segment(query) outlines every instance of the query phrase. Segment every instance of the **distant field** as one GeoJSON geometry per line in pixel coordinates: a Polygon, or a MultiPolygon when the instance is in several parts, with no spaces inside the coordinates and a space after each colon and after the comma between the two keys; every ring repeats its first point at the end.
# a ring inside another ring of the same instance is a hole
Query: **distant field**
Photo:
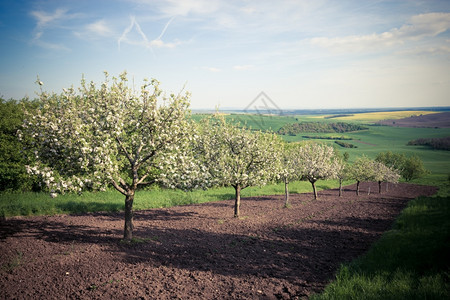
{"type": "Polygon", "coordinates": [[[414,127],[419,128],[417,127],[440,128],[450,128],[450,112],[442,112],[442,113],[414,116],[409,117],[400,119],[389,119],[385,120],[377,121],[377,124],[381,125],[385,125],[399,127],[414,127]]]}
{"type": "MultiPolygon", "coordinates": [[[[439,112],[427,111],[394,111],[392,112],[382,112],[362,113],[354,114],[350,116],[332,118],[335,120],[346,121],[354,121],[371,122],[388,119],[398,119],[415,116],[438,113],[439,112]]],[[[324,116],[317,116],[317,118],[324,118],[324,116]]]]}
{"type": "MultiPolygon", "coordinates": [[[[276,131],[286,124],[290,123],[294,123],[308,120],[309,121],[314,120],[308,117],[286,116],[275,115],[273,116],[266,115],[236,114],[224,114],[226,120],[243,125],[252,129],[265,131],[268,130],[276,131]]],[[[191,117],[197,121],[209,116],[208,114],[195,114],[191,117]]]]}
{"type": "MultiPolygon", "coordinates": [[[[341,152],[349,152],[351,162],[357,157],[364,154],[374,159],[379,152],[389,151],[403,153],[407,155],[418,155],[424,161],[425,167],[434,173],[448,174],[450,169],[450,152],[442,150],[433,150],[425,146],[407,146],[408,142],[419,137],[426,137],[430,138],[450,136],[450,128],[441,128],[437,129],[431,128],[408,128],[381,126],[369,126],[368,130],[353,132],[348,132],[344,135],[353,139],[350,143],[355,145],[359,148],[348,148],[336,147],[341,152]]],[[[300,135],[295,136],[283,136],[284,140],[292,142],[307,140],[300,135]]],[[[335,145],[333,140],[317,140],[315,141],[328,143],[330,145],[335,145]]]]}
{"type": "MultiPolygon", "coordinates": [[[[347,151],[350,155],[350,161],[354,161],[359,156],[364,154],[374,159],[379,152],[390,151],[402,153],[409,155],[418,155],[423,161],[426,168],[436,174],[450,174],[450,151],[438,150],[432,150],[425,146],[407,146],[408,141],[423,138],[441,138],[450,136],[450,128],[413,128],[381,126],[368,126],[369,129],[355,132],[346,132],[344,137],[354,139],[348,142],[359,148],[346,148],[340,147],[334,143],[334,140],[316,139],[312,139],[301,137],[309,134],[301,133],[295,136],[283,135],[282,139],[289,142],[297,142],[309,140],[313,140],[331,145],[337,149],[342,153],[347,151]]],[[[224,116],[229,120],[234,120],[254,129],[276,131],[286,124],[298,122],[321,122],[332,123],[330,122],[368,123],[372,124],[381,119],[386,118],[401,118],[413,115],[428,114],[435,112],[423,111],[404,111],[402,112],[388,112],[366,113],[356,114],[351,117],[324,119],[324,115],[319,116],[313,115],[291,116],[277,116],[238,114],[231,114],[224,116]]],[[[336,136],[336,134],[324,133],[314,133],[314,136],[321,136],[325,137],[336,136]]],[[[193,115],[194,120],[198,120],[208,115],[203,114],[193,115]]]]}

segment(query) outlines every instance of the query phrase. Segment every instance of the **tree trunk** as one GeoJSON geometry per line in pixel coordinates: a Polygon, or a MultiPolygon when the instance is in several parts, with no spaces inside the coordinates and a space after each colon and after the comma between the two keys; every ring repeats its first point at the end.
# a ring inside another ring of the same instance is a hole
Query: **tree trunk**
{"type": "Polygon", "coordinates": [[[287,208],[289,205],[289,189],[288,184],[289,184],[288,180],[285,180],[285,203],[284,207],[287,208]]]}
{"type": "Polygon", "coordinates": [[[342,180],[340,177],[339,182],[339,197],[342,197],[342,180]]]}
{"type": "Polygon", "coordinates": [[[379,192],[381,195],[382,186],[382,182],[380,181],[378,181],[379,192]]]}
{"type": "Polygon", "coordinates": [[[368,194],[366,195],[370,195],[371,189],[370,185],[368,189],[368,194]]]}
{"type": "Polygon", "coordinates": [[[360,181],[357,181],[356,190],[356,195],[360,196],[359,195],[359,193],[360,181]]]}
{"type": "Polygon", "coordinates": [[[239,211],[240,205],[240,197],[241,187],[240,185],[236,185],[235,187],[234,185],[235,191],[235,204],[234,213],[234,217],[239,217],[240,213],[240,209],[239,211]]]}
{"type": "Polygon", "coordinates": [[[314,198],[316,201],[318,198],[317,190],[315,184],[316,181],[310,181],[312,185],[313,188],[314,198]]]}
{"type": "Polygon", "coordinates": [[[124,236],[124,240],[131,240],[133,236],[133,231],[134,227],[133,222],[133,210],[132,210],[134,198],[134,191],[131,192],[130,192],[126,195],[125,204],[125,217],[124,236]]]}

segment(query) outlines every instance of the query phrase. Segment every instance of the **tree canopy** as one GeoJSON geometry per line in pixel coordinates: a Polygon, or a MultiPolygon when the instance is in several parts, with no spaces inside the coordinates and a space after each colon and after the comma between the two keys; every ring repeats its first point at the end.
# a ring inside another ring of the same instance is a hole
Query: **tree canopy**
{"type": "Polygon", "coordinates": [[[422,161],[419,157],[415,155],[411,156],[407,156],[402,153],[394,153],[390,151],[382,152],[377,155],[376,160],[393,169],[397,170],[400,175],[407,181],[409,181],[426,175],[429,173],[425,168],[422,161]]]}
{"type": "Polygon", "coordinates": [[[336,178],[337,174],[339,161],[336,158],[336,153],[334,148],[325,144],[313,143],[309,143],[302,146],[299,150],[298,162],[301,166],[301,173],[303,178],[308,180],[312,185],[315,199],[318,199],[317,190],[315,184],[317,180],[336,178]]]}
{"type": "Polygon", "coordinates": [[[203,133],[205,147],[203,151],[210,159],[207,159],[209,172],[216,183],[221,185],[234,187],[236,195],[235,200],[235,217],[239,217],[240,197],[241,190],[249,186],[262,185],[273,179],[278,175],[279,165],[278,161],[281,153],[281,140],[274,134],[242,128],[226,122],[224,118],[218,117],[203,121],[205,127],[203,133]]]}
{"type": "MultiPolygon", "coordinates": [[[[28,168],[31,173],[41,176],[52,195],[69,191],[81,192],[84,188],[103,190],[110,184],[125,196],[125,218],[124,239],[132,239],[133,221],[132,206],[136,189],[140,186],[155,182],[161,174],[160,167],[170,155],[184,147],[189,141],[189,122],[187,118],[189,103],[189,94],[164,96],[157,80],[145,80],[139,91],[135,92],[133,87],[129,86],[125,71],[117,78],[113,76],[112,81],[105,72],[105,81],[98,87],[92,82],[88,83],[82,78],[80,89],[76,90],[72,87],[64,90],[61,94],[49,94],[41,90],[39,109],[34,113],[25,113],[24,131],[33,139],[31,145],[35,155],[36,163],[28,168]]],[[[172,162],[181,162],[172,158],[172,162]]]]}

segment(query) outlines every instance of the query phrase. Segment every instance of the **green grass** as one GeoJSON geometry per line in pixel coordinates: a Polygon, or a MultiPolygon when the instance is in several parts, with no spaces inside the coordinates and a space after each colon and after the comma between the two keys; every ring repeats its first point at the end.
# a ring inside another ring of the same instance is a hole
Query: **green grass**
{"type": "MultiPolygon", "coordinates": [[[[334,120],[319,120],[313,116],[283,116],[275,115],[271,116],[267,115],[247,114],[238,114],[232,113],[230,114],[224,114],[225,119],[228,121],[243,125],[252,129],[265,131],[270,130],[275,132],[283,126],[290,123],[294,123],[306,121],[311,122],[327,122],[331,123],[334,120]]],[[[210,114],[193,114],[192,117],[193,120],[198,121],[206,117],[210,116],[210,114]]]]}
{"type": "MultiPolygon", "coordinates": [[[[19,216],[45,215],[66,214],[74,214],[103,211],[111,212],[122,211],[124,208],[124,196],[114,190],[110,190],[105,192],[85,192],[80,196],[76,194],[69,194],[61,195],[56,198],[52,198],[46,193],[34,193],[30,192],[22,193],[17,192],[13,193],[9,193],[5,192],[0,194],[0,216],[4,217],[19,216]]],[[[156,189],[138,191],[135,196],[133,210],[140,210],[156,208],[170,207],[174,206],[223,200],[234,199],[234,189],[222,187],[205,190],[196,190],[188,192],[178,190],[156,189]]],[[[248,187],[241,192],[242,197],[261,196],[265,195],[284,194],[284,183],[267,185],[262,187],[248,187]]],[[[299,181],[290,183],[289,187],[291,193],[300,193],[311,192],[312,188],[309,182],[299,181]]],[[[318,181],[317,186],[320,190],[338,187],[338,181],[318,181]]]]}
{"type": "Polygon", "coordinates": [[[348,264],[342,265],[337,273],[335,281],[328,285],[323,293],[310,298],[314,300],[333,299],[450,299],[450,235],[450,204],[449,181],[447,176],[430,176],[416,183],[423,183],[432,182],[439,185],[440,191],[436,197],[420,197],[410,202],[407,208],[403,210],[392,229],[384,234],[379,241],[374,244],[367,254],[348,264]]]}

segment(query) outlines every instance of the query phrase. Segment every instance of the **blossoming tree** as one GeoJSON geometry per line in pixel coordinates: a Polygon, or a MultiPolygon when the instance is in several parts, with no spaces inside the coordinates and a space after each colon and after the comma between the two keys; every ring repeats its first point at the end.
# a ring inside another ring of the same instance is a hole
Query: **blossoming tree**
{"type": "MultiPolygon", "coordinates": [[[[392,168],[388,167],[384,164],[376,160],[371,162],[374,170],[374,180],[378,182],[378,190],[380,194],[382,190],[382,182],[391,183],[397,183],[400,177],[400,175],[398,171],[392,168]]],[[[386,188],[387,190],[387,185],[386,188]]]]}
{"type": "Polygon", "coordinates": [[[281,150],[281,140],[274,134],[260,132],[238,127],[232,124],[226,122],[224,118],[216,118],[214,119],[205,121],[204,130],[205,144],[208,144],[205,151],[210,159],[208,159],[208,168],[215,183],[227,186],[232,186],[235,190],[235,194],[234,217],[240,217],[240,209],[241,191],[247,187],[258,185],[263,185],[277,176],[279,172],[279,157],[281,150]]]}
{"type": "Polygon", "coordinates": [[[357,184],[356,189],[356,194],[359,195],[360,189],[360,183],[363,181],[370,181],[375,180],[376,172],[373,166],[373,161],[366,156],[363,155],[355,160],[355,162],[351,165],[349,173],[350,174],[349,178],[356,180],[357,184]]]}
{"type": "Polygon", "coordinates": [[[351,165],[349,173],[349,177],[357,181],[356,194],[359,195],[360,182],[365,181],[378,181],[379,193],[381,193],[381,182],[398,182],[399,176],[398,171],[392,168],[388,167],[382,163],[377,161],[372,160],[365,156],[361,156],[355,160],[355,162],[351,165]]]}
{"type": "Polygon", "coordinates": [[[298,158],[299,152],[300,144],[294,143],[284,143],[283,148],[282,154],[280,160],[281,165],[280,168],[280,176],[284,183],[285,187],[285,203],[284,207],[289,207],[289,183],[294,180],[298,180],[301,179],[301,163],[298,158]]]}
{"type": "MultiPolygon", "coordinates": [[[[133,225],[133,204],[135,193],[139,186],[154,183],[166,172],[161,166],[173,165],[174,169],[169,171],[171,179],[175,177],[176,165],[192,163],[187,159],[178,160],[177,153],[184,153],[183,149],[191,139],[188,120],[189,94],[164,96],[157,80],[145,81],[137,93],[129,86],[125,71],[118,78],[112,77],[112,81],[105,72],[105,80],[98,88],[93,82],[87,83],[83,78],[79,89],[70,88],[59,94],[47,94],[41,90],[40,96],[41,106],[36,115],[26,114],[24,128],[33,139],[33,148],[37,164],[28,167],[29,171],[42,177],[52,195],[72,191],[80,192],[84,189],[103,190],[109,184],[125,196],[125,214],[124,239],[128,240],[132,239],[133,225]]],[[[201,170],[193,168],[193,172],[201,170]]]]}
{"type": "Polygon", "coordinates": [[[336,161],[335,165],[336,167],[335,171],[336,173],[336,177],[339,181],[339,197],[342,197],[343,192],[343,188],[342,185],[343,181],[347,179],[349,175],[348,153],[349,152],[345,152],[342,156],[338,154],[336,156],[336,161]]]}
{"type": "Polygon", "coordinates": [[[325,144],[313,143],[309,143],[299,148],[299,163],[301,166],[301,173],[303,178],[308,180],[312,185],[315,200],[318,198],[317,191],[315,184],[317,180],[335,178],[337,174],[337,169],[338,162],[334,148],[325,144]]]}

